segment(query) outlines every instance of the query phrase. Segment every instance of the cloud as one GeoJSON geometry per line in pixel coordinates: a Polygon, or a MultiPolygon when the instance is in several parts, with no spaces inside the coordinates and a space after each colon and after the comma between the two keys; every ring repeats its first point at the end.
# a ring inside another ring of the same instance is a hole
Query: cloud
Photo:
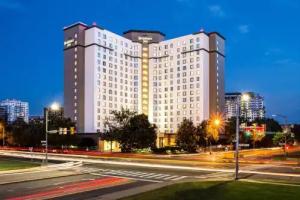
{"type": "Polygon", "coordinates": [[[222,17],[226,16],[225,15],[225,13],[220,5],[212,5],[208,7],[209,10],[213,16],[222,17]]]}
{"type": "Polygon", "coordinates": [[[244,25],[246,24],[238,26],[238,29],[240,33],[245,34],[249,32],[249,25],[244,25]]]}
{"type": "Polygon", "coordinates": [[[266,50],[264,54],[266,56],[278,55],[283,51],[279,48],[270,48],[266,50]]]}
{"type": "Polygon", "coordinates": [[[274,63],[279,65],[283,65],[290,64],[288,65],[294,64],[297,62],[293,62],[295,61],[289,58],[285,58],[283,59],[279,59],[274,61],[274,63]]]}
{"type": "Polygon", "coordinates": [[[10,0],[0,0],[0,10],[1,8],[3,9],[16,11],[20,11],[24,10],[24,5],[19,2],[20,1],[10,0]]]}

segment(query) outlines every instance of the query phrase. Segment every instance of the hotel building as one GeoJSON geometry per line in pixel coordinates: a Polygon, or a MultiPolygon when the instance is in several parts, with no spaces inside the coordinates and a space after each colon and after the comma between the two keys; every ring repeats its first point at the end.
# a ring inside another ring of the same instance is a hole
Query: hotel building
{"type": "Polygon", "coordinates": [[[64,28],[64,102],[65,116],[69,117],[77,123],[77,131],[87,133],[92,133],[105,130],[104,121],[110,118],[112,110],[119,110],[124,107],[136,112],[146,114],[149,118],[149,122],[157,124],[158,132],[162,137],[176,133],[178,127],[184,118],[190,119],[197,125],[214,113],[223,112],[224,104],[224,70],[225,54],[224,50],[225,38],[216,32],[207,33],[202,30],[198,32],[172,39],[165,39],[165,34],[158,31],[132,30],[126,31],[121,36],[94,24],[90,26],[82,23],[77,23],[64,28]]]}

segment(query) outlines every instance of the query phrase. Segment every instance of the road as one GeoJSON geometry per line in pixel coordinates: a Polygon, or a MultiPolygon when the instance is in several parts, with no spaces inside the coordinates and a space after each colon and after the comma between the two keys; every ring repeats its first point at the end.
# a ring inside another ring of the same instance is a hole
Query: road
{"type": "MultiPolygon", "coordinates": [[[[152,159],[146,162],[141,162],[141,160],[119,159],[115,160],[107,159],[103,159],[87,156],[64,155],[50,154],[49,158],[51,162],[55,161],[56,164],[24,172],[19,172],[0,174],[0,199],[96,199],[101,197],[103,199],[113,199],[157,188],[180,181],[211,180],[232,179],[234,163],[215,163],[200,162],[196,165],[194,160],[188,165],[179,162],[177,166],[173,160],[166,162],[156,161],[152,159]],[[57,162],[63,162],[58,165],[57,162]]],[[[284,181],[287,182],[300,183],[300,166],[281,163],[256,164],[242,163],[240,177],[242,178],[280,182],[284,181]]],[[[29,154],[25,152],[5,151],[0,151],[0,155],[19,157],[23,159],[41,159],[45,156],[39,153],[29,154]]]]}
{"type": "MultiPolygon", "coordinates": [[[[134,169],[126,167],[112,167],[108,165],[88,164],[79,165],[76,163],[71,163],[74,165],[65,164],[67,165],[57,164],[47,167],[43,167],[31,171],[11,173],[4,174],[0,174],[0,199],[47,199],[51,198],[58,199],[91,199],[114,193],[121,191],[127,191],[131,189],[137,190],[144,186],[149,186],[179,181],[190,178],[194,174],[190,172],[168,172],[168,170],[150,169],[134,169]]],[[[198,175],[209,174],[204,172],[197,172],[198,175]]]]}

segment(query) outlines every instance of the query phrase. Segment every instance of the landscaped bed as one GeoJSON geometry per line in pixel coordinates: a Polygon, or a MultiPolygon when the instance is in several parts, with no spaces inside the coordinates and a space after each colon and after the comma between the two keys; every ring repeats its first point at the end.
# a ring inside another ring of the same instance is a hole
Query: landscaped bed
{"type": "Polygon", "coordinates": [[[14,159],[9,159],[0,157],[0,171],[12,170],[23,169],[34,167],[40,166],[40,164],[27,161],[20,160],[14,159]]]}

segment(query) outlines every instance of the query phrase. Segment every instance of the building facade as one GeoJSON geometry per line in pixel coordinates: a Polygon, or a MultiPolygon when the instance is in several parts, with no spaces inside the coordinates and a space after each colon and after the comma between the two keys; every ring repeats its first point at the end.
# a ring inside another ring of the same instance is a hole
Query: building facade
{"type": "Polygon", "coordinates": [[[207,33],[202,30],[192,34],[172,39],[165,39],[165,35],[159,31],[131,30],[127,31],[121,36],[107,30],[94,24],[90,26],[82,23],[77,23],[64,28],[64,102],[65,116],[69,117],[77,123],[78,132],[92,133],[105,130],[105,120],[111,117],[111,111],[118,110],[124,107],[136,112],[146,114],[150,122],[157,125],[159,134],[176,134],[177,128],[184,118],[190,119],[197,124],[208,118],[211,114],[224,111],[224,86],[225,38],[216,32],[207,33]]]}
{"type": "Polygon", "coordinates": [[[0,117],[4,119],[7,123],[11,123],[15,121],[16,119],[21,118],[26,122],[30,121],[29,120],[29,106],[28,102],[24,102],[17,100],[11,100],[7,99],[0,102],[1,113],[0,114],[4,116],[0,117]]]}
{"type": "Polygon", "coordinates": [[[251,122],[258,118],[259,119],[261,119],[265,117],[265,113],[264,98],[260,95],[256,93],[252,92],[247,92],[243,93],[237,92],[233,92],[235,93],[226,93],[225,96],[225,113],[226,119],[229,119],[233,117],[236,117],[237,113],[236,106],[237,99],[240,103],[238,104],[240,105],[239,110],[240,108],[240,117],[244,118],[251,122]],[[245,101],[242,97],[243,95],[247,95],[249,97],[245,101]]]}

